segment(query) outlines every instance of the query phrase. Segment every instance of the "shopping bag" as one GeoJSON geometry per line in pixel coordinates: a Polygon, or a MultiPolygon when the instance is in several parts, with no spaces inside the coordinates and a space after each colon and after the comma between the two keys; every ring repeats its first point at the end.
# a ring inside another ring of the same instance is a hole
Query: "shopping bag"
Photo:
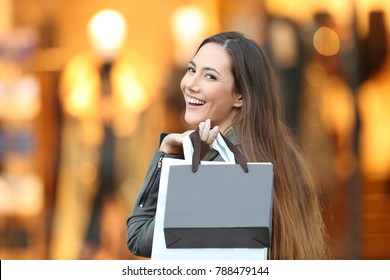
{"type": "Polygon", "coordinates": [[[153,244],[152,259],[267,259],[271,239],[272,217],[272,192],[273,178],[272,163],[250,163],[242,162],[243,156],[237,153],[237,149],[220,134],[213,144],[213,148],[217,149],[226,162],[200,162],[200,140],[191,133],[193,149],[189,152],[188,145],[188,137],[184,142],[185,160],[165,158],[162,166],[153,244]],[[238,157],[240,164],[234,164],[238,157]]]}

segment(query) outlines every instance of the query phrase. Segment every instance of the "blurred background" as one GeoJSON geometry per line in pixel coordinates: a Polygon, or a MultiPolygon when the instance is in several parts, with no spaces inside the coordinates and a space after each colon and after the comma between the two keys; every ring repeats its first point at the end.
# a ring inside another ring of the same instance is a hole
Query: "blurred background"
{"type": "Polygon", "coordinates": [[[258,42],[267,53],[279,79],[286,121],[296,132],[301,145],[312,161],[323,192],[324,213],[333,259],[390,259],[390,58],[389,54],[390,3],[386,0],[307,0],[298,2],[291,0],[144,0],[0,0],[0,259],[136,259],[127,251],[125,221],[130,212],[161,132],[177,132],[186,129],[182,116],[184,106],[179,86],[188,61],[203,38],[221,31],[234,30],[243,32],[258,42]]]}

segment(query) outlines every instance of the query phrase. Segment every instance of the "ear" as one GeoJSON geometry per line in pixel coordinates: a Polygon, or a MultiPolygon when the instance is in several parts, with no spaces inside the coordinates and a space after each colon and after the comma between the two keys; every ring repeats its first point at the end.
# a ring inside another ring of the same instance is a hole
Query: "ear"
{"type": "Polygon", "coordinates": [[[233,105],[233,107],[237,108],[241,108],[243,104],[243,101],[242,94],[236,93],[235,96],[235,101],[233,105]]]}

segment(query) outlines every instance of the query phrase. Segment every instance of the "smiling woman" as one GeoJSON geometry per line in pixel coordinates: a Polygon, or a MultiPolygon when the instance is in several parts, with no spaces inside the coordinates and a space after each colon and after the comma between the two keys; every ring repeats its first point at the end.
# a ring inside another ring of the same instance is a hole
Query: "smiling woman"
{"type": "MultiPolygon", "coordinates": [[[[274,167],[274,187],[272,242],[270,258],[275,259],[322,259],[328,257],[324,237],[324,228],[317,189],[311,173],[290,132],[283,122],[277,86],[272,69],[265,54],[255,42],[236,32],[227,32],[215,35],[203,41],[189,65],[180,85],[186,102],[185,121],[193,126],[198,126],[200,138],[208,146],[215,140],[219,131],[242,152],[249,162],[271,162],[274,167]]],[[[159,184],[159,174],[162,158],[167,157],[183,157],[182,140],[193,131],[187,131],[183,133],[173,133],[167,135],[154,155],[147,174],[145,182],[130,216],[127,221],[127,243],[129,250],[135,254],[147,257],[151,256],[153,235],[159,184]]],[[[222,161],[222,157],[211,148],[202,160],[222,161]]]]}

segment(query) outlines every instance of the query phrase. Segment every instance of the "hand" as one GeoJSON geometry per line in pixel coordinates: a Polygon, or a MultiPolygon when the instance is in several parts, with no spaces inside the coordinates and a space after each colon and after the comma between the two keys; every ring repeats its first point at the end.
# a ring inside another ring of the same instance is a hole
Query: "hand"
{"type": "MultiPolygon", "coordinates": [[[[174,157],[180,157],[183,152],[182,142],[184,137],[185,137],[193,132],[193,130],[189,130],[181,134],[176,133],[172,133],[167,135],[162,142],[160,146],[160,151],[161,151],[174,157]]],[[[209,119],[205,120],[207,121],[199,123],[199,133],[202,143],[208,144],[206,146],[210,145],[215,140],[217,136],[219,131],[218,125],[211,129],[211,123],[209,119]]],[[[206,152],[208,149],[201,148],[206,152]]]]}
{"type": "Polygon", "coordinates": [[[161,151],[174,157],[180,157],[181,154],[182,156],[183,151],[182,142],[184,137],[188,135],[194,131],[192,129],[181,134],[177,133],[172,133],[167,135],[163,140],[160,146],[160,151],[161,151]]]}
{"type": "Polygon", "coordinates": [[[209,145],[213,143],[217,136],[219,131],[219,127],[217,126],[211,129],[211,123],[210,119],[207,119],[205,122],[201,122],[199,125],[199,133],[201,141],[209,145]]]}

